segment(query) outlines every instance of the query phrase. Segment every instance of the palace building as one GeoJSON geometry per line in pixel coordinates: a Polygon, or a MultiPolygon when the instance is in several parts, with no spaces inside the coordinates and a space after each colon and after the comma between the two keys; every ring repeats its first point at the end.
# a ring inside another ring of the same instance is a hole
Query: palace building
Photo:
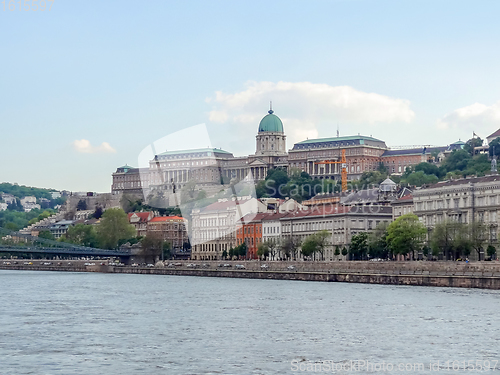
{"type": "Polygon", "coordinates": [[[376,170],[382,163],[390,174],[402,174],[408,167],[433,158],[440,161],[452,150],[463,147],[464,142],[457,142],[445,147],[426,147],[402,149],[389,149],[384,141],[368,136],[362,135],[309,139],[294,144],[292,148],[287,150],[285,132],[283,122],[272,109],[260,120],[256,137],[256,149],[253,155],[235,157],[232,153],[218,148],[210,148],[174,151],[166,151],[158,154],[149,163],[149,168],[134,168],[127,165],[119,168],[113,174],[112,193],[143,193],[145,197],[157,190],[171,193],[182,188],[191,181],[209,194],[220,191],[222,185],[227,185],[233,179],[240,181],[250,176],[255,181],[265,180],[268,170],[275,168],[298,169],[308,173],[312,178],[341,180],[341,163],[326,164],[321,161],[341,161],[341,151],[345,149],[348,180],[359,179],[363,172],[376,170]]]}

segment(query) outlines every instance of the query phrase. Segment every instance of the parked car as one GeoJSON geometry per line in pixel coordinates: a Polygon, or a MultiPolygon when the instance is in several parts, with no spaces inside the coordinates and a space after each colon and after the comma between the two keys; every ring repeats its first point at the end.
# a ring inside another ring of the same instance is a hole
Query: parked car
{"type": "Polygon", "coordinates": [[[225,263],[227,264],[223,264],[223,267],[228,268],[228,267],[232,267],[232,265],[230,264],[225,263]]]}
{"type": "Polygon", "coordinates": [[[234,266],[236,267],[234,268],[241,269],[246,269],[246,267],[244,265],[238,264],[234,266]]]}
{"type": "Polygon", "coordinates": [[[286,268],[289,270],[295,270],[295,266],[291,265],[286,268]]]}
{"type": "Polygon", "coordinates": [[[186,266],[189,268],[196,268],[199,266],[197,264],[191,263],[186,266]]]}
{"type": "Polygon", "coordinates": [[[262,266],[261,264],[261,269],[267,270],[269,267],[267,264],[263,264],[262,266]]]}

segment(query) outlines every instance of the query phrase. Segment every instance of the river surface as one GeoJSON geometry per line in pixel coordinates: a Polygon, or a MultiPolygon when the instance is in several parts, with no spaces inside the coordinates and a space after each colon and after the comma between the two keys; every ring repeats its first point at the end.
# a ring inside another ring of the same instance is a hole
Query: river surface
{"type": "Polygon", "coordinates": [[[394,286],[338,283],[145,275],[22,271],[0,271],[0,374],[117,374],[266,374],[325,373],[348,374],[358,373],[397,374],[500,374],[500,339],[500,291],[469,289],[394,286]]]}

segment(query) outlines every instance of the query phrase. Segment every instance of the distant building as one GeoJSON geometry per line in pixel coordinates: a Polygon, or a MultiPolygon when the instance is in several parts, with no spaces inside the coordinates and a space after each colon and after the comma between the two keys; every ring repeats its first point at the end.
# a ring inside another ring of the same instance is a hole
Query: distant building
{"type": "Polygon", "coordinates": [[[257,252],[258,247],[262,242],[263,235],[262,234],[262,219],[268,215],[267,213],[260,213],[256,215],[250,214],[244,217],[241,221],[241,225],[237,227],[236,233],[237,245],[244,243],[246,243],[247,248],[247,252],[246,259],[258,259],[257,252]]]}
{"type": "Polygon", "coordinates": [[[399,217],[410,213],[413,213],[414,209],[413,199],[413,195],[409,194],[408,195],[402,196],[402,197],[391,202],[391,205],[393,209],[393,220],[395,220],[399,217]]]}
{"type": "Polygon", "coordinates": [[[450,220],[466,223],[477,221],[485,223],[489,227],[488,242],[498,244],[498,231],[500,216],[500,178],[498,174],[488,176],[444,181],[413,191],[414,212],[431,233],[435,225],[450,220]]]}
{"type": "Polygon", "coordinates": [[[89,218],[90,216],[94,214],[95,210],[79,210],[81,211],[76,211],[73,216],[73,220],[85,220],[89,218]]]}
{"type": "Polygon", "coordinates": [[[0,198],[7,204],[11,204],[16,202],[16,199],[14,195],[5,193],[1,193],[0,198]]]}
{"type": "Polygon", "coordinates": [[[6,203],[0,202],[0,211],[4,211],[7,210],[8,204],[6,203]]]}
{"type": "Polygon", "coordinates": [[[121,167],[117,168],[116,172],[112,174],[112,183],[111,190],[112,194],[124,193],[135,194],[143,194],[143,184],[141,180],[141,173],[140,169],[126,165],[121,167]]]}
{"type": "Polygon", "coordinates": [[[20,200],[22,206],[24,207],[27,203],[32,204],[36,204],[37,202],[37,200],[35,196],[26,196],[20,200]]]}
{"type": "Polygon", "coordinates": [[[50,225],[49,230],[53,236],[57,239],[66,234],[69,228],[75,225],[75,221],[71,220],[62,220],[50,225]]]}
{"type": "Polygon", "coordinates": [[[133,213],[129,213],[128,216],[129,223],[131,224],[135,227],[137,235],[140,236],[145,236],[147,233],[147,226],[150,221],[154,218],[154,213],[152,212],[135,212],[133,213]]]}
{"type": "Polygon", "coordinates": [[[306,237],[321,230],[326,230],[331,233],[324,255],[324,260],[336,260],[340,258],[346,259],[341,256],[335,256],[335,248],[349,247],[353,235],[363,232],[371,231],[381,222],[385,222],[389,223],[392,219],[392,207],[385,205],[367,205],[353,206],[326,205],[322,206],[315,206],[311,210],[292,213],[286,215],[280,219],[281,223],[282,240],[288,237],[293,237],[297,242],[302,243],[306,237]]]}
{"type": "Polygon", "coordinates": [[[500,137],[500,129],[498,129],[498,130],[491,134],[487,137],[486,138],[486,139],[489,145],[493,140],[494,140],[499,137],[500,137]]]}
{"type": "Polygon", "coordinates": [[[150,235],[168,242],[172,245],[172,249],[182,249],[185,244],[189,243],[187,228],[187,222],[184,218],[176,216],[170,216],[164,217],[160,216],[151,219],[147,224],[147,235],[150,235]]]}
{"type": "Polygon", "coordinates": [[[192,248],[192,254],[191,256],[193,260],[218,260],[222,258],[222,253],[237,245],[236,231],[241,223],[243,217],[249,218],[248,214],[255,215],[259,213],[267,212],[267,206],[259,200],[250,196],[222,199],[201,209],[194,209],[192,212],[192,226],[191,230],[192,248]]]}
{"type": "Polygon", "coordinates": [[[52,199],[56,199],[61,198],[61,193],[57,191],[53,192],[50,192],[51,196],[52,199]]]}
{"type": "Polygon", "coordinates": [[[33,196],[26,196],[20,200],[20,202],[25,212],[29,212],[33,209],[41,209],[41,207],[38,203],[37,205],[37,198],[33,196]]]}

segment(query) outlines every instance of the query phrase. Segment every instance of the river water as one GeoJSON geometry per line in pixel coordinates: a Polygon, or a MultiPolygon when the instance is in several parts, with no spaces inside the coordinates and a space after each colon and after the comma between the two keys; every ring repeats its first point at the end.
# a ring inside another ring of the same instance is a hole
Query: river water
{"type": "Polygon", "coordinates": [[[17,271],[0,271],[0,374],[262,374],[325,373],[349,374],[356,373],[398,374],[415,373],[466,374],[477,373],[500,374],[500,336],[500,291],[292,281],[210,278],[149,275],[17,271]]]}

